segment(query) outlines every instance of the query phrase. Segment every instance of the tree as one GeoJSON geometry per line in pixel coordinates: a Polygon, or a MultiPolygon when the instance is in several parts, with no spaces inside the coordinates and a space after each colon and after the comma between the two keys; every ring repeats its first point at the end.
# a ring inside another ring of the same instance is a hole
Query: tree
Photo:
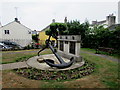
{"type": "Polygon", "coordinates": [[[66,27],[67,29],[66,24],[62,23],[54,23],[50,24],[50,29],[46,30],[46,35],[50,35],[56,39],[57,39],[58,34],[59,35],[62,35],[66,29],[66,27]]]}
{"type": "Polygon", "coordinates": [[[118,27],[120,26],[116,27],[114,31],[111,31],[110,39],[108,40],[110,40],[109,43],[109,47],[111,47],[119,51],[120,51],[120,27],[118,27]]]}
{"type": "Polygon", "coordinates": [[[87,32],[85,36],[84,45],[84,47],[93,48],[103,47],[107,47],[109,42],[108,38],[109,39],[110,32],[106,27],[105,29],[103,25],[97,25],[92,28],[89,28],[89,30],[87,30],[87,32]]]}
{"type": "Polygon", "coordinates": [[[38,37],[39,35],[37,33],[36,35],[32,35],[32,38],[37,44],[39,40],[38,37]]]}
{"type": "Polygon", "coordinates": [[[87,21],[84,23],[80,24],[80,22],[76,20],[75,22],[74,20],[67,23],[67,31],[66,29],[67,35],[81,35],[81,39],[82,45],[83,47],[85,40],[85,35],[86,33],[89,29],[89,22],[87,21]]]}

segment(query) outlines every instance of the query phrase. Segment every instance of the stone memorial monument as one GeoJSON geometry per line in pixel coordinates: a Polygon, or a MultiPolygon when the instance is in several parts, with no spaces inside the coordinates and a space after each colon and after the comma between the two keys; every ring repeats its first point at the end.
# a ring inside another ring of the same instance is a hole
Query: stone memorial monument
{"type": "Polygon", "coordinates": [[[46,70],[55,71],[64,70],[68,70],[80,67],[83,65],[84,65],[85,61],[83,59],[80,55],[80,48],[81,36],[79,35],[61,35],[59,36],[58,37],[58,48],[57,50],[52,47],[49,40],[50,40],[50,37],[47,41],[46,39],[46,47],[42,49],[38,52],[38,56],[33,57],[28,60],[27,63],[29,66],[34,67],[38,69],[46,70]],[[41,55],[39,57],[39,53],[45,49],[47,48],[48,47],[52,50],[53,54],[41,55]]]}
{"type": "Polygon", "coordinates": [[[62,35],[58,36],[58,54],[63,57],[69,59],[72,57],[74,57],[75,62],[80,62],[82,60],[80,54],[80,49],[81,45],[80,47],[81,36],[79,35],[62,35]]]}

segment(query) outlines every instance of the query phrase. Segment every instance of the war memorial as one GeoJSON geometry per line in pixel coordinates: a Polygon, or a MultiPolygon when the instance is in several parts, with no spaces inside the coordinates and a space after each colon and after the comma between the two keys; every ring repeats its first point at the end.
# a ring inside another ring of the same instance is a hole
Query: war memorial
{"type": "Polygon", "coordinates": [[[49,35],[48,40],[47,38],[46,43],[45,47],[44,47],[38,51],[38,56],[36,53],[36,56],[29,58],[26,62],[29,67],[17,69],[15,69],[16,72],[24,77],[37,80],[55,80],[59,81],[64,80],[68,80],[80,78],[87,75],[91,74],[94,70],[94,64],[90,62],[87,62],[87,60],[84,60],[80,55],[81,40],[81,36],[79,35],[60,35],[56,37],[58,37],[57,42],[58,40],[58,48],[54,48],[51,43],[50,39],[52,35],[49,35]],[[53,54],[41,55],[40,53],[46,49],[50,49],[51,50],[53,54]]]}

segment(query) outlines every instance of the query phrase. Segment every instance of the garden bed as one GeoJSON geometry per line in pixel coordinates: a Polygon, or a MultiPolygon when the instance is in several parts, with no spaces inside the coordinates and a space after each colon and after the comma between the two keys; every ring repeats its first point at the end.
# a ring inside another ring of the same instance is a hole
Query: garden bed
{"type": "Polygon", "coordinates": [[[54,80],[58,81],[65,80],[77,79],[87,75],[90,75],[93,71],[94,73],[94,65],[96,64],[89,62],[86,61],[84,65],[81,67],[74,69],[62,71],[54,71],[42,70],[34,68],[30,67],[32,68],[28,68],[14,69],[14,70],[17,74],[22,75],[22,76],[30,79],[39,80],[54,80]]]}

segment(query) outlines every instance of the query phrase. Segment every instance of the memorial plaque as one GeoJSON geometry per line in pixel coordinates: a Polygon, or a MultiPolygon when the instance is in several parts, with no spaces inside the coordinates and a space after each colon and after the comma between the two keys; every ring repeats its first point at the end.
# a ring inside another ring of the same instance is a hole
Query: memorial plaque
{"type": "Polygon", "coordinates": [[[70,53],[75,54],[75,42],[70,42],[70,46],[69,49],[70,53]]]}
{"type": "Polygon", "coordinates": [[[65,41],[65,44],[68,44],[68,41],[65,41]]]}
{"type": "Polygon", "coordinates": [[[63,41],[60,41],[60,50],[63,51],[64,49],[63,41]]]}
{"type": "Polygon", "coordinates": [[[73,35],[72,39],[74,40],[75,38],[73,35]]]}

